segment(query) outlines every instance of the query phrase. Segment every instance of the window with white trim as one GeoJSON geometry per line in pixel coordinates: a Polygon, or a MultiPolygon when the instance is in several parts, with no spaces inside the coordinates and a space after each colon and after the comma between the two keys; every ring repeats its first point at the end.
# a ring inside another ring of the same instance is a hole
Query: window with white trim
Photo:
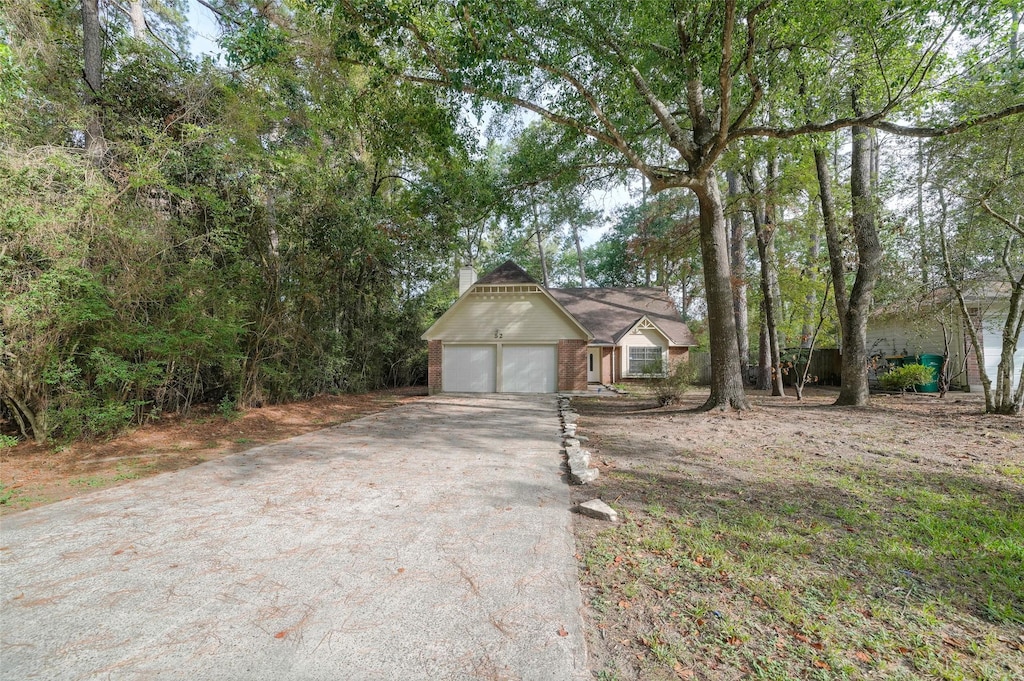
{"type": "Polygon", "coordinates": [[[629,347],[629,355],[628,374],[632,376],[638,376],[646,374],[664,374],[663,348],[659,347],[629,347]]]}

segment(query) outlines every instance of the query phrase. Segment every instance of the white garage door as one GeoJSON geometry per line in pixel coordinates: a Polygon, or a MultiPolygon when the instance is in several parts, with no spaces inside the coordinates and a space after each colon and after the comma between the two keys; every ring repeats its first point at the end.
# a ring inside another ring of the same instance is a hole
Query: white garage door
{"type": "Polygon", "coordinates": [[[502,392],[523,393],[555,392],[557,383],[557,346],[526,346],[504,345],[502,350],[502,392]]]}
{"type": "Polygon", "coordinates": [[[443,349],[442,370],[442,384],[444,392],[496,392],[496,345],[445,345],[443,349]]]}

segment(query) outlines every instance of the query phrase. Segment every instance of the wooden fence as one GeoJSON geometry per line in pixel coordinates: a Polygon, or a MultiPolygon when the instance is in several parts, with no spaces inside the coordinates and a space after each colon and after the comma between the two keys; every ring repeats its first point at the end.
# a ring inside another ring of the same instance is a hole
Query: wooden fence
{"type": "MultiPolygon", "coordinates": [[[[809,375],[809,384],[836,386],[840,385],[841,367],[841,357],[838,349],[834,348],[816,349],[811,359],[811,365],[809,375]]],[[[694,371],[694,385],[709,385],[711,372],[710,353],[703,351],[691,351],[688,356],[694,371]]],[[[784,375],[784,384],[793,385],[797,371],[802,372],[804,367],[804,363],[797,363],[796,371],[790,370],[784,375]]],[[[749,384],[754,383],[756,366],[750,366],[746,379],[749,384]]]]}

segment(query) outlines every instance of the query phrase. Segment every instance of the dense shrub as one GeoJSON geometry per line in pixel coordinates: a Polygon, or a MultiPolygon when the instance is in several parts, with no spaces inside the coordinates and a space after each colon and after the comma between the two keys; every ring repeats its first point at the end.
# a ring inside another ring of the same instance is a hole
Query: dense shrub
{"type": "Polygon", "coordinates": [[[910,364],[899,367],[895,367],[879,377],[879,382],[882,387],[888,390],[903,390],[911,389],[918,385],[922,385],[934,380],[934,369],[920,364],[910,364]]]}

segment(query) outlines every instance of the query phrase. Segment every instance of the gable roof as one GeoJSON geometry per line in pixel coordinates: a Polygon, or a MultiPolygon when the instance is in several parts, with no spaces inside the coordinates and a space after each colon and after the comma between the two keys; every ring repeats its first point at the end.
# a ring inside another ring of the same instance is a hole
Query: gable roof
{"type": "Polygon", "coordinates": [[[604,344],[615,344],[645,316],[666,335],[672,345],[681,346],[696,346],[697,342],[686,324],[681,319],[674,301],[664,290],[656,288],[567,288],[563,289],[549,289],[550,294],[574,317],[594,335],[593,343],[604,344]]]}
{"type": "MultiPolygon", "coordinates": [[[[513,261],[508,260],[473,283],[465,294],[479,287],[524,284],[534,284],[576,326],[588,336],[591,343],[602,345],[615,345],[643,319],[649,320],[664,334],[672,346],[696,346],[697,342],[686,324],[681,319],[674,300],[661,288],[546,288],[513,261]]],[[[467,295],[463,294],[423,335],[424,340],[434,338],[434,330],[459,306],[467,295]]]]}
{"type": "Polygon", "coordinates": [[[490,285],[530,283],[541,285],[524,270],[511,260],[508,260],[501,265],[476,281],[475,284],[490,285]]]}
{"type": "Polygon", "coordinates": [[[434,340],[438,330],[446,319],[455,315],[457,310],[469,296],[470,293],[482,287],[530,284],[536,286],[536,288],[565,319],[570,325],[578,329],[589,343],[593,337],[590,331],[555,298],[551,295],[551,291],[538,282],[512,261],[508,260],[499,267],[477,280],[456,300],[454,304],[437,319],[420,337],[426,340],[434,340]]]}

